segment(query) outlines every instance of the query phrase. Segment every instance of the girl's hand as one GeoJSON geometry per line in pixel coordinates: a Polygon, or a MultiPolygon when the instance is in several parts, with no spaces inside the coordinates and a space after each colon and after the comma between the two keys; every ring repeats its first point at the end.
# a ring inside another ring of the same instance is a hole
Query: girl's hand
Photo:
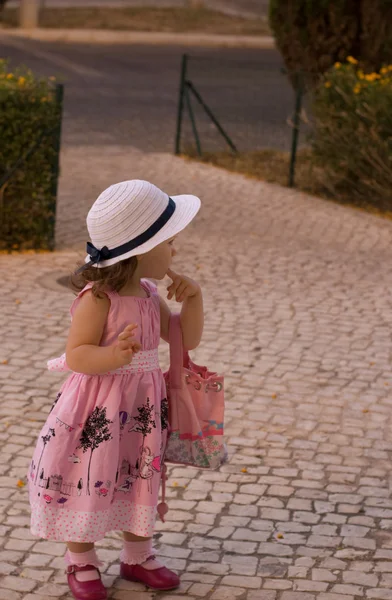
{"type": "Polygon", "coordinates": [[[142,349],[140,343],[133,339],[134,333],[137,326],[136,324],[130,324],[119,334],[118,338],[118,342],[112,346],[114,356],[119,367],[125,366],[131,362],[134,355],[142,349]]]}
{"type": "Polygon", "coordinates": [[[179,275],[170,269],[167,272],[167,274],[173,282],[167,289],[168,293],[167,298],[169,300],[175,296],[176,302],[182,303],[186,298],[190,298],[196,296],[201,293],[201,290],[199,284],[191,279],[185,276],[179,275]]]}

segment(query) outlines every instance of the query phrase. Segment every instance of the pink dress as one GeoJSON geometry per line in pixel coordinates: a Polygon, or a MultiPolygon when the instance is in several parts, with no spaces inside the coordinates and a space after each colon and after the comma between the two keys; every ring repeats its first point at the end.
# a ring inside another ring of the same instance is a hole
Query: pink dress
{"type": "MultiPolygon", "coordinates": [[[[102,347],[113,344],[122,330],[130,323],[138,323],[135,337],[141,344],[142,348],[130,365],[104,375],[70,374],[59,392],[46,422],[41,431],[28,474],[32,533],[46,539],[63,541],[92,542],[102,539],[106,532],[114,530],[127,531],[139,536],[149,537],[153,535],[161,476],[161,465],[167,436],[168,410],[165,385],[158,359],[158,347],[160,339],[160,316],[159,297],[154,285],[144,280],[142,284],[148,294],[148,298],[124,297],[114,292],[107,293],[111,304],[101,343],[102,347]]],[[[71,308],[72,315],[82,294],[92,286],[88,285],[76,298],[71,308]]]]}

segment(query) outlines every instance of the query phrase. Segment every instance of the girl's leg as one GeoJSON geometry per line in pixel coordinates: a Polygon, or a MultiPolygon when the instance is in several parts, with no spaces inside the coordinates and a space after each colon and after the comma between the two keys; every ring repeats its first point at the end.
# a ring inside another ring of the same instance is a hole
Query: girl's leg
{"type": "Polygon", "coordinates": [[[94,543],[89,543],[67,542],[67,551],[65,559],[67,566],[72,565],[83,566],[90,565],[94,568],[88,571],[75,572],[75,576],[77,580],[82,582],[100,579],[100,577],[97,569],[101,564],[96,554],[94,543]]]}

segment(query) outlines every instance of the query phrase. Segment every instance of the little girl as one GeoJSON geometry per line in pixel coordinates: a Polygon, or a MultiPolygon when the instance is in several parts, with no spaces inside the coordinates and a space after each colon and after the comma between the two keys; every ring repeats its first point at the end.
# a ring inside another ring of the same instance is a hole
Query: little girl
{"type": "MultiPolygon", "coordinates": [[[[150,183],[133,179],[111,186],[98,197],[86,219],[91,242],[87,244],[86,264],[76,272],[73,282],[80,291],[71,308],[72,321],[62,368],[72,371],[59,392],[39,437],[29,472],[29,486],[32,533],[46,539],[66,541],[67,546],[66,559],[68,583],[75,598],[81,600],[105,600],[108,594],[102,583],[94,543],[111,530],[123,530],[124,544],[121,554],[120,576],[131,581],[139,581],[154,589],[167,590],[178,587],[180,578],[154,557],[152,542],[168,423],[168,408],[164,381],[158,360],[158,348],[160,337],[168,341],[170,310],[148,278],[161,280],[167,275],[172,279],[167,298],[182,303],[181,322],[185,349],[194,349],[200,343],[203,327],[203,301],[199,285],[187,277],[178,275],[171,270],[175,236],[191,222],[199,210],[200,200],[193,195],[169,196],[150,183]]],[[[61,359],[56,359],[54,368],[61,369],[61,359]]]]}

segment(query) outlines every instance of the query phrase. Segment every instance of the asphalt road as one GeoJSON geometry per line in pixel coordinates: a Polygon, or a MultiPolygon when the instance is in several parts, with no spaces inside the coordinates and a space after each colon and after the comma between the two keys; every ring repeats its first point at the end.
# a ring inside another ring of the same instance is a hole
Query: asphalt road
{"type": "MultiPolygon", "coordinates": [[[[172,151],[174,145],[182,48],[177,47],[159,46],[125,46],[53,44],[0,38],[0,56],[9,57],[13,64],[26,64],[41,75],[57,75],[65,84],[65,110],[63,142],[67,144],[129,144],[146,151],[172,151]]],[[[293,92],[281,70],[281,59],[276,51],[270,50],[187,48],[190,58],[189,77],[239,148],[245,150],[269,147],[289,149],[292,131],[285,121],[292,115],[294,104],[293,92]]],[[[194,105],[203,150],[225,149],[225,144],[200,108],[194,105]]],[[[183,147],[192,144],[192,131],[188,117],[184,126],[183,147]]]]}

